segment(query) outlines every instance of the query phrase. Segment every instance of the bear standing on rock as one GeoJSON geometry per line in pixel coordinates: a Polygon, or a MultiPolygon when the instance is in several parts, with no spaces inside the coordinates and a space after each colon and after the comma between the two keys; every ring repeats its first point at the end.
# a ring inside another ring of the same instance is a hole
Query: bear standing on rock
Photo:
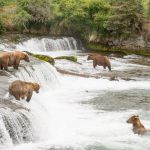
{"type": "Polygon", "coordinates": [[[8,70],[8,66],[12,66],[15,68],[13,69],[18,69],[19,65],[21,60],[23,60],[27,62],[29,62],[29,57],[27,53],[18,51],[14,51],[10,52],[4,52],[0,53],[0,69],[3,70],[3,69],[8,70]]]}
{"type": "Polygon", "coordinates": [[[25,99],[26,97],[26,101],[29,102],[32,96],[34,90],[36,93],[39,93],[40,85],[38,83],[26,82],[19,80],[15,80],[17,81],[12,82],[10,86],[9,87],[9,94],[13,95],[16,99],[16,100],[20,100],[20,98],[25,99]]]}
{"type": "Polygon", "coordinates": [[[111,70],[111,64],[107,56],[103,56],[99,54],[89,54],[87,60],[93,60],[93,67],[95,68],[97,65],[102,66],[103,66],[103,67],[105,70],[107,66],[110,72],[111,70]]]}

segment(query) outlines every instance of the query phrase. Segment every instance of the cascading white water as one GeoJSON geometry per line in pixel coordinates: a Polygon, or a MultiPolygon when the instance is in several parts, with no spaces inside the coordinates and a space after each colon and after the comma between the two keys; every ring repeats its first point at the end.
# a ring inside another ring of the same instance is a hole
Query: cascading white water
{"type": "MultiPolygon", "coordinates": [[[[5,146],[12,146],[13,144],[17,144],[32,141],[34,141],[35,137],[34,136],[34,129],[32,126],[33,124],[32,119],[33,121],[32,117],[34,118],[33,116],[20,105],[13,103],[13,101],[10,105],[11,108],[6,107],[2,108],[0,108],[0,149],[1,149],[5,146]],[[16,109],[15,107],[16,105],[16,109]],[[20,106],[20,109],[19,107],[20,106]]],[[[9,100],[4,100],[7,101],[9,100]]]]}
{"type": "MultiPolygon", "coordinates": [[[[9,145],[27,142],[37,140],[40,138],[37,134],[40,129],[38,131],[38,127],[40,127],[38,119],[37,115],[40,111],[35,108],[31,107],[32,103],[33,103],[34,107],[37,105],[37,108],[42,110],[41,105],[36,102],[36,95],[33,95],[32,100],[33,102],[28,103],[25,101],[20,102],[16,100],[12,101],[12,95],[10,98],[6,99],[5,98],[3,102],[0,102],[0,107],[2,103],[3,104],[0,108],[0,121],[1,119],[0,128],[0,144],[5,145],[9,145]],[[36,129],[35,125],[37,124],[39,125],[36,129]]],[[[49,64],[45,62],[40,62],[38,61],[36,62],[32,60],[35,63],[32,65],[28,65],[25,67],[20,67],[18,71],[12,74],[12,78],[10,78],[10,83],[14,80],[18,79],[29,82],[37,82],[41,85],[41,89],[40,92],[44,91],[47,88],[53,88],[57,86],[59,82],[58,79],[58,74],[54,67],[53,67],[49,64]]],[[[2,148],[0,145],[0,149],[2,148]]]]}
{"type": "Polygon", "coordinates": [[[23,42],[16,45],[16,48],[21,50],[35,52],[45,52],[52,51],[69,50],[75,50],[82,49],[82,44],[74,38],[72,37],[68,38],[64,37],[59,39],[45,38],[32,38],[28,40],[23,42]]]}
{"type": "MultiPolygon", "coordinates": [[[[127,149],[134,150],[143,150],[141,149],[149,150],[147,148],[150,144],[149,137],[144,137],[132,134],[132,127],[125,122],[131,114],[140,114],[145,125],[149,130],[150,128],[149,111],[145,111],[143,105],[149,105],[148,97],[148,91],[150,88],[150,82],[145,77],[137,81],[126,81],[122,80],[118,81],[110,81],[106,79],[102,79],[84,78],[68,76],[59,76],[53,67],[46,63],[44,64],[35,64],[35,65],[24,67],[14,76],[19,79],[27,81],[35,81],[40,83],[42,87],[46,87],[46,90],[41,90],[39,94],[34,94],[32,100],[27,104],[31,112],[26,114],[24,113],[31,123],[31,129],[25,133],[31,132],[33,134],[25,134],[28,140],[35,141],[35,143],[30,143],[19,145],[15,147],[10,147],[10,150],[46,150],[51,149],[58,150],[66,150],[70,149],[77,150],[89,150],[93,149],[98,150],[102,149],[105,150],[109,149],[114,150],[118,149],[121,150],[127,149]],[[57,85],[58,76],[60,79],[60,86],[53,88],[56,83],[57,85]],[[42,140],[38,141],[39,136],[44,138],[42,140]],[[112,111],[112,104],[116,107],[112,111]],[[138,103],[137,101],[137,97],[140,97],[138,103]],[[135,109],[131,108],[136,105],[135,109]],[[119,101],[116,101],[118,97],[119,101]]],[[[101,66],[95,69],[92,68],[92,62],[87,62],[87,55],[83,56],[79,56],[82,58],[78,61],[83,65],[66,62],[60,60],[59,65],[56,61],[56,66],[66,69],[68,67],[69,70],[79,71],[79,73],[96,73],[103,72],[107,73],[107,70],[103,70],[101,66]]],[[[148,67],[142,67],[139,65],[134,65],[126,60],[113,58],[111,61],[113,70],[112,73],[116,71],[129,71],[135,68],[140,70],[143,68],[148,71],[148,67]]],[[[28,40],[28,42],[21,45],[20,49],[22,50],[37,51],[41,51],[45,52],[52,45],[45,46],[45,40],[41,39],[28,40]]],[[[11,143],[12,138],[9,138],[9,134],[6,128],[3,119],[0,125],[0,131],[2,130],[5,138],[0,142],[5,144],[5,140],[11,143]]],[[[14,136],[15,141],[24,142],[24,135],[21,134],[22,129],[21,124],[17,125],[13,123],[14,127],[17,128],[17,136],[14,136]]],[[[60,46],[65,47],[62,42],[60,46]]],[[[16,133],[13,128],[13,133],[16,133]]],[[[24,123],[24,119],[19,119],[23,121],[24,123]]],[[[18,111],[22,113],[22,110],[18,111]]],[[[23,117],[22,114],[18,114],[23,117]]],[[[64,51],[62,51],[63,55],[64,51]]]]}
{"type": "Polygon", "coordinates": [[[46,87],[52,87],[57,86],[57,84],[59,81],[58,76],[59,76],[57,71],[56,70],[56,69],[46,62],[42,62],[44,63],[37,64],[30,66],[25,67],[21,69],[19,69],[21,70],[14,75],[18,78],[16,79],[18,79],[29,82],[38,82],[41,86],[45,88],[46,87]]]}

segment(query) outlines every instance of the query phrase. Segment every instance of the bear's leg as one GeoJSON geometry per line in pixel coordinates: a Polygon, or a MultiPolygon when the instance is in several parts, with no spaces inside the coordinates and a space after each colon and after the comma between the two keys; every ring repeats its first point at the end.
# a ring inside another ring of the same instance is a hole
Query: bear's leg
{"type": "Polygon", "coordinates": [[[29,91],[27,97],[26,101],[29,102],[31,99],[33,92],[31,91],[29,91]]]}
{"type": "Polygon", "coordinates": [[[8,70],[9,60],[10,59],[8,59],[4,61],[2,65],[6,71],[8,70]]]}
{"type": "Polygon", "coordinates": [[[4,66],[4,68],[7,72],[8,70],[8,66],[4,66]]]}
{"type": "Polygon", "coordinates": [[[1,65],[0,69],[3,70],[3,66],[1,65]]]}
{"type": "Polygon", "coordinates": [[[15,100],[20,100],[20,96],[18,95],[13,96],[17,99],[15,100]]]}
{"type": "Polygon", "coordinates": [[[18,70],[19,65],[20,63],[20,59],[19,58],[17,59],[16,60],[14,64],[14,69],[18,70]]]}
{"type": "Polygon", "coordinates": [[[25,96],[20,97],[23,99],[25,99],[25,96]]]}
{"type": "Polygon", "coordinates": [[[103,66],[104,69],[106,69],[106,66],[103,66]]]}
{"type": "Polygon", "coordinates": [[[109,65],[108,67],[109,71],[111,71],[111,67],[109,65]]]}
{"type": "Polygon", "coordinates": [[[97,65],[97,61],[94,60],[93,63],[93,64],[94,69],[97,65]]]}
{"type": "Polygon", "coordinates": [[[18,70],[18,66],[16,65],[12,66],[14,67],[14,69],[18,70]]]}

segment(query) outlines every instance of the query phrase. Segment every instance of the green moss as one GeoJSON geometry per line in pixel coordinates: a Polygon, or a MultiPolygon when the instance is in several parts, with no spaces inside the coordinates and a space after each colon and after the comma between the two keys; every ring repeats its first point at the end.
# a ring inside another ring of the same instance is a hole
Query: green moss
{"type": "Polygon", "coordinates": [[[29,52],[25,52],[28,53],[30,55],[39,59],[47,62],[53,65],[55,64],[55,62],[54,58],[53,58],[49,56],[38,54],[34,54],[29,52]]]}
{"type": "Polygon", "coordinates": [[[143,49],[139,50],[127,49],[115,48],[105,47],[98,44],[93,43],[89,43],[86,45],[86,49],[89,50],[93,51],[94,52],[99,52],[112,53],[116,53],[124,55],[134,54],[139,55],[146,56],[150,57],[150,50],[141,50],[143,49]]]}
{"type": "Polygon", "coordinates": [[[70,61],[77,62],[77,57],[73,56],[62,56],[54,58],[57,59],[65,59],[70,61]]]}

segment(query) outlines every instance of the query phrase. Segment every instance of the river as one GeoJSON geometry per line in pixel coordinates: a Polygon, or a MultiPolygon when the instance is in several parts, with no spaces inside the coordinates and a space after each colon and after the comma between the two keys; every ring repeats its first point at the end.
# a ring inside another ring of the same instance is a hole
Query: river
{"type": "MultiPolygon", "coordinates": [[[[30,103],[22,102],[30,108],[30,114],[33,114],[34,120],[32,116],[33,137],[32,140],[26,143],[12,144],[7,144],[1,148],[5,150],[149,150],[150,146],[150,135],[140,136],[133,133],[131,124],[127,124],[126,121],[131,115],[139,115],[143,123],[147,129],[150,129],[150,66],[146,64],[149,60],[148,58],[134,55],[124,56],[109,55],[112,65],[112,72],[109,72],[101,67],[93,68],[92,65],[92,61],[87,61],[88,54],[84,49],[81,43],[73,38],[63,38],[57,39],[45,37],[43,38],[33,38],[15,45],[18,50],[25,50],[36,53],[49,55],[55,57],[65,55],[73,55],[77,57],[79,63],[71,62],[67,60],[56,60],[55,67],[74,73],[97,76],[95,77],[83,78],[83,77],[61,74],[53,67],[48,64],[38,65],[32,70],[28,68],[17,74],[17,78],[27,81],[28,80],[40,82],[42,88],[39,95],[35,94],[34,95],[30,103]],[[115,75],[120,81],[110,81],[109,78],[111,75],[115,75]],[[138,63],[138,60],[142,60],[145,64],[138,63]]],[[[0,45],[1,49],[13,49],[8,45],[0,45]]]]}

